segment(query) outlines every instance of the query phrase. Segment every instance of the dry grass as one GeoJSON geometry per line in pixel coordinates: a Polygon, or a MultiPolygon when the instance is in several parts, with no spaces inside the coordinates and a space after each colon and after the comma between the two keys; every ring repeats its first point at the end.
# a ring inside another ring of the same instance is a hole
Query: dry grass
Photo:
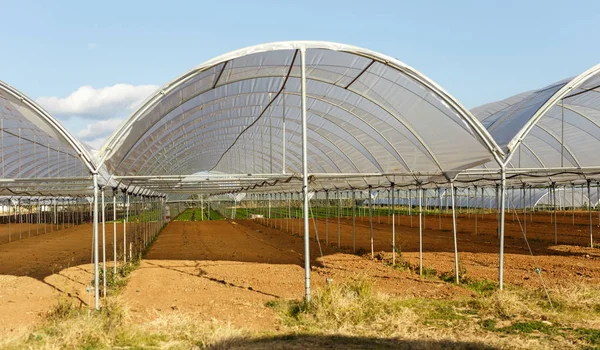
{"type": "Polygon", "coordinates": [[[89,312],[76,306],[70,299],[62,298],[47,316],[45,323],[27,334],[16,338],[0,340],[0,348],[17,349],[41,348],[46,349],[67,348],[88,349],[123,348],[161,348],[178,349],[201,348],[326,348],[331,347],[358,348],[464,349],[515,348],[600,348],[600,291],[592,286],[574,285],[552,290],[553,309],[542,292],[522,289],[511,289],[500,292],[487,292],[486,283],[472,282],[471,290],[485,290],[472,297],[452,300],[436,300],[420,298],[395,298],[376,293],[368,281],[360,278],[346,283],[332,285],[317,291],[309,304],[298,300],[273,300],[268,305],[279,312],[283,328],[277,332],[255,333],[216,321],[200,321],[189,315],[174,313],[143,324],[131,323],[126,304],[117,296],[109,297],[103,309],[98,312],[89,312]]]}
{"type": "Polygon", "coordinates": [[[592,287],[581,285],[552,291],[554,302],[553,309],[542,292],[516,289],[480,294],[471,298],[452,300],[435,300],[419,298],[394,298],[374,293],[367,281],[360,279],[350,283],[332,286],[317,293],[311,303],[295,301],[283,301],[273,302],[269,305],[278,310],[285,325],[295,333],[358,336],[366,338],[382,338],[429,342],[425,347],[435,347],[443,343],[446,348],[485,348],[489,346],[504,348],[567,348],[600,347],[600,292],[592,287]]]}
{"type": "Polygon", "coordinates": [[[106,298],[106,306],[96,313],[77,307],[68,299],[61,299],[52,311],[47,314],[45,323],[26,335],[11,339],[0,339],[0,348],[7,349],[56,349],[60,348],[85,349],[102,349],[125,348],[143,349],[152,348],[187,349],[194,348],[204,348],[230,339],[245,338],[250,334],[243,330],[235,329],[229,325],[215,321],[209,322],[201,322],[182,314],[176,314],[163,317],[142,325],[131,322],[126,308],[122,300],[117,297],[106,298]]]}

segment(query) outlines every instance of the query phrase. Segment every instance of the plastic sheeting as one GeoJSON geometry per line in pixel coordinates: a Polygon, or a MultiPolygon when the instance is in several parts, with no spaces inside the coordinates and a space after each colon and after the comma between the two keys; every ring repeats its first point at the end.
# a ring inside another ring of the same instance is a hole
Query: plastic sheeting
{"type": "Polygon", "coordinates": [[[89,193],[91,182],[84,179],[90,175],[90,170],[94,168],[89,151],[76,138],[71,135],[53,118],[34,102],[12,87],[0,81],[0,176],[3,180],[0,186],[0,194],[30,195],[53,194],[53,195],[89,193]]]}
{"type": "MultiPolygon", "coordinates": [[[[504,100],[487,104],[473,109],[472,113],[477,117],[507,154],[508,168],[527,169],[552,169],[547,176],[540,179],[528,179],[534,182],[575,182],[600,178],[597,170],[600,169],[600,153],[596,152],[600,145],[600,64],[576,77],[560,81],[538,90],[522,93],[504,100]],[[560,169],[584,169],[581,171],[564,172],[560,169]],[[581,175],[587,167],[587,174],[581,175]]],[[[484,167],[498,169],[498,164],[491,162],[484,167]]]]}
{"type": "MultiPolygon", "coordinates": [[[[301,125],[300,48],[306,48],[308,147],[309,174],[340,174],[405,174],[397,180],[409,183],[436,181],[446,182],[459,171],[490,161],[495,153],[502,153],[482,126],[452,97],[420,73],[393,58],[352,46],[320,42],[282,42],[251,47],[220,56],[188,72],[165,86],[147,100],[112,136],[99,152],[109,172],[117,176],[164,175],[185,175],[214,171],[231,174],[301,174],[301,125]]],[[[353,187],[347,181],[327,179],[331,187],[353,187]]]]}

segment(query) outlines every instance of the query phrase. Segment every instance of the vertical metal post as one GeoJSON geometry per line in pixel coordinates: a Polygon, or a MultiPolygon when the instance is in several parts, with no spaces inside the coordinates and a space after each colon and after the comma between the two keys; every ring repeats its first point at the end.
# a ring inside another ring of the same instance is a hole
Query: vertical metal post
{"type": "Polygon", "coordinates": [[[353,190],[352,193],[352,238],[353,252],[356,252],[356,239],[355,241],[356,235],[356,201],[355,190],[353,190]]]}
{"type": "Polygon", "coordinates": [[[374,257],[374,252],[373,231],[373,210],[372,208],[373,196],[371,192],[372,188],[373,187],[369,186],[369,194],[368,192],[369,200],[369,214],[370,234],[370,238],[371,256],[372,260],[374,257]]]}
{"type": "Polygon", "coordinates": [[[97,172],[92,174],[94,196],[93,205],[93,235],[94,257],[94,278],[95,300],[95,309],[99,311],[99,258],[98,235],[98,225],[99,221],[98,204],[98,176],[97,172]]]}
{"type": "Polygon", "coordinates": [[[499,224],[500,228],[499,233],[500,242],[499,263],[499,289],[503,291],[503,280],[504,272],[503,274],[504,262],[504,248],[505,210],[505,196],[506,174],[505,165],[502,165],[501,168],[500,201],[500,213],[499,224]]]}
{"type": "MultiPolygon", "coordinates": [[[[475,185],[474,190],[474,205],[473,210],[474,208],[475,224],[475,235],[478,235],[478,215],[479,215],[477,211],[477,188],[475,185]]],[[[482,202],[482,208],[483,206],[483,200],[482,202]]]]}
{"type": "Polygon", "coordinates": [[[116,200],[116,191],[117,190],[113,191],[113,264],[114,262],[113,271],[115,275],[117,271],[117,221],[116,200]]]}
{"type": "Polygon", "coordinates": [[[329,191],[327,190],[325,190],[326,197],[325,220],[326,232],[325,236],[326,240],[326,245],[329,245],[329,227],[328,223],[329,215],[329,191]]]}
{"type": "Polygon", "coordinates": [[[587,181],[588,200],[588,204],[589,222],[590,242],[590,247],[594,249],[593,239],[593,235],[592,216],[592,203],[591,199],[590,180],[587,181]]]}
{"type": "Polygon", "coordinates": [[[396,263],[396,244],[395,240],[396,236],[395,229],[395,205],[394,190],[395,184],[391,182],[391,207],[392,229],[392,262],[394,266],[396,263]]]}
{"type": "Polygon", "coordinates": [[[309,227],[309,219],[308,215],[309,211],[308,190],[308,170],[307,133],[307,116],[306,93],[306,73],[305,52],[306,50],[303,46],[300,50],[301,62],[301,92],[302,142],[302,171],[303,175],[302,179],[303,183],[302,187],[303,193],[304,231],[304,246],[305,280],[305,298],[307,302],[310,301],[310,275],[311,269],[310,264],[309,227]]]}
{"type": "Polygon", "coordinates": [[[286,170],[286,110],[285,95],[286,95],[285,91],[285,87],[284,85],[282,92],[282,103],[283,101],[282,117],[283,122],[282,129],[282,174],[285,174],[286,170]]]}
{"type": "Polygon", "coordinates": [[[597,182],[596,189],[596,196],[597,194],[596,201],[596,206],[598,213],[598,225],[600,228],[600,183],[597,182]]]}
{"type": "Polygon", "coordinates": [[[481,211],[482,217],[481,215],[482,220],[484,219],[485,209],[484,191],[484,190],[483,186],[481,189],[481,197],[482,209],[482,213],[481,211]]]}
{"type": "Polygon", "coordinates": [[[410,220],[410,225],[411,229],[413,227],[412,212],[412,193],[410,188],[408,191],[409,198],[409,202],[408,213],[410,220]]]}
{"type": "Polygon", "coordinates": [[[338,208],[337,212],[338,222],[338,232],[337,230],[338,236],[338,240],[337,238],[338,244],[338,250],[341,246],[341,194],[339,190],[337,191],[338,203],[338,208]]]}
{"type": "Polygon", "coordinates": [[[123,197],[123,257],[124,263],[127,263],[127,228],[128,220],[129,202],[128,193],[124,190],[123,197]]]}
{"type": "Polygon", "coordinates": [[[575,223],[575,209],[574,194],[574,190],[575,186],[573,186],[571,187],[572,197],[572,203],[571,201],[572,209],[572,224],[574,227],[575,223]]]}
{"type": "Polygon", "coordinates": [[[471,188],[467,187],[467,217],[470,218],[470,189],[471,188]]]}
{"type": "Polygon", "coordinates": [[[555,244],[557,244],[557,217],[556,212],[557,214],[556,207],[556,188],[554,182],[552,185],[552,194],[553,204],[554,226],[555,244]]]}
{"type": "MultiPolygon", "coordinates": [[[[12,198],[9,198],[8,201],[8,228],[9,242],[12,242],[11,223],[11,212],[12,202],[12,198]]],[[[4,133],[3,131],[2,135],[4,133]]]]}
{"type": "Polygon", "coordinates": [[[452,199],[452,206],[453,228],[454,247],[455,263],[455,280],[456,284],[459,284],[459,264],[458,260],[457,239],[457,234],[456,217],[455,200],[454,189],[454,185],[452,181],[450,183],[451,187],[452,199]]]}
{"type": "Polygon", "coordinates": [[[422,191],[420,185],[417,190],[418,191],[419,219],[419,275],[422,276],[423,272],[423,240],[422,219],[422,191]]]}
{"type": "Polygon", "coordinates": [[[102,219],[102,237],[103,259],[103,296],[106,297],[106,278],[107,280],[106,271],[106,229],[105,224],[106,218],[105,209],[104,188],[103,188],[101,192],[102,219]]]}
{"type": "Polygon", "coordinates": [[[441,232],[442,226],[441,214],[442,212],[442,203],[441,190],[442,189],[438,188],[438,217],[439,229],[441,232]]]}
{"type": "Polygon", "coordinates": [[[526,193],[526,188],[524,183],[523,188],[523,203],[524,227],[524,234],[526,238],[527,236],[527,212],[526,193]]]}

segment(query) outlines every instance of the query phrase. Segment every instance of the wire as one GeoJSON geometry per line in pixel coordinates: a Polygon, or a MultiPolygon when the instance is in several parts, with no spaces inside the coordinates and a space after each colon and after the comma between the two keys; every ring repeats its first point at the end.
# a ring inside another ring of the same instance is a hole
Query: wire
{"type": "Polygon", "coordinates": [[[535,271],[538,275],[540,279],[543,288],[546,296],[551,306],[554,310],[554,307],[547,288],[545,284],[544,280],[542,276],[542,270],[539,266],[533,253],[530,245],[525,233],[518,214],[516,211],[512,198],[509,198],[512,208],[517,217],[517,221],[521,230],[524,239],[535,267],[535,271]]]}

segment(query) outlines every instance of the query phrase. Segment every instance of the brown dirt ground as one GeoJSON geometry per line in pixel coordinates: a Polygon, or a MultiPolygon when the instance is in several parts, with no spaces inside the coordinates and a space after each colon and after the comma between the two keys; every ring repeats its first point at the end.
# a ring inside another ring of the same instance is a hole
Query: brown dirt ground
{"type": "MultiPolygon", "coordinates": [[[[92,236],[92,227],[89,223],[60,230],[32,236],[0,245],[0,333],[15,331],[24,326],[30,326],[40,319],[42,315],[53,307],[57,302],[61,291],[74,298],[77,302],[87,305],[89,296],[86,289],[92,278],[91,252],[92,236]]],[[[113,228],[112,224],[106,226],[107,242],[107,261],[112,261],[113,253],[113,228]]],[[[117,232],[122,234],[122,225],[118,225],[117,232]]],[[[118,238],[117,245],[122,244],[122,236],[118,238]]]]}
{"type": "MultiPolygon", "coordinates": [[[[277,330],[277,320],[272,310],[264,306],[266,301],[278,298],[301,298],[304,292],[303,242],[298,233],[298,220],[294,221],[294,235],[249,220],[223,221],[205,222],[175,222],[168,225],[158,238],[139,269],[134,272],[123,294],[135,319],[143,322],[165,313],[191,313],[204,320],[217,319],[247,328],[277,330]]],[[[0,245],[0,334],[34,323],[55,304],[60,292],[68,292],[86,305],[89,296],[85,288],[91,279],[91,225],[81,225],[64,230],[51,232],[0,245]]],[[[311,241],[311,276],[313,288],[325,285],[326,273],[337,282],[360,276],[367,276],[374,281],[376,290],[390,294],[447,298],[468,294],[467,290],[435,280],[421,279],[414,273],[394,270],[376,259],[370,260],[369,228],[368,218],[357,219],[355,244],[369,252],[363,258],[350,253],[352,242],[352,228],[350,219],[341,219],[341,249],[337,248],[337,218],[329,221],[330,247],[324,244],[325,220],[318,221],[324,258],[315,240],[311,241]]],[[[554,227],[548,214],[536,213],[526,228],[533,252],[547,284],[566,284],[575,282],[598,283],[600,279],[600,251],[582,246],[589,243],[589,227],[587,213],[577,213],[575,227],[571,222],[570,213],[558,215],[559,245],[554,245],[554,227]]],[[[473,234],[474,217],[460,216],[458,222],[458,245],[460,262],[469,277],[495,280],[497,276],[498,250],[495,215],[488,215],[478,221],[478,235],[473,234]]],[[[507,220],[505,277],[507,283],[539,288],[540,282],[518,225],[508,213],[507,220]]],[[[440,272],[451,272],[454,265],[451,220],[446,214],[442,219],[442,232],[438,228],[437,216],[426,217],[423,235],[424,265],[440,272]]],[[[401,217],[397,226],[397,242],[402,252],[402,258],[415,266],[418,261],[418,218],[414,216],[412,229],[408,217],[401,217]]],[[[389,258],[391,247],[391,227],[385,217],[374,219],[375,252],[386,251],[385,258],[389,258]]],[[[112,225],[107,225],[108,259],[112,260],[112,225]]],[[[597,218],[595,214],[593,230],[597,234],[597,218]]],[[[314,226],[310,234],[314,239],[314,226]]],[[[117,232],[123,232],[120,224],[117,232]]]]}

